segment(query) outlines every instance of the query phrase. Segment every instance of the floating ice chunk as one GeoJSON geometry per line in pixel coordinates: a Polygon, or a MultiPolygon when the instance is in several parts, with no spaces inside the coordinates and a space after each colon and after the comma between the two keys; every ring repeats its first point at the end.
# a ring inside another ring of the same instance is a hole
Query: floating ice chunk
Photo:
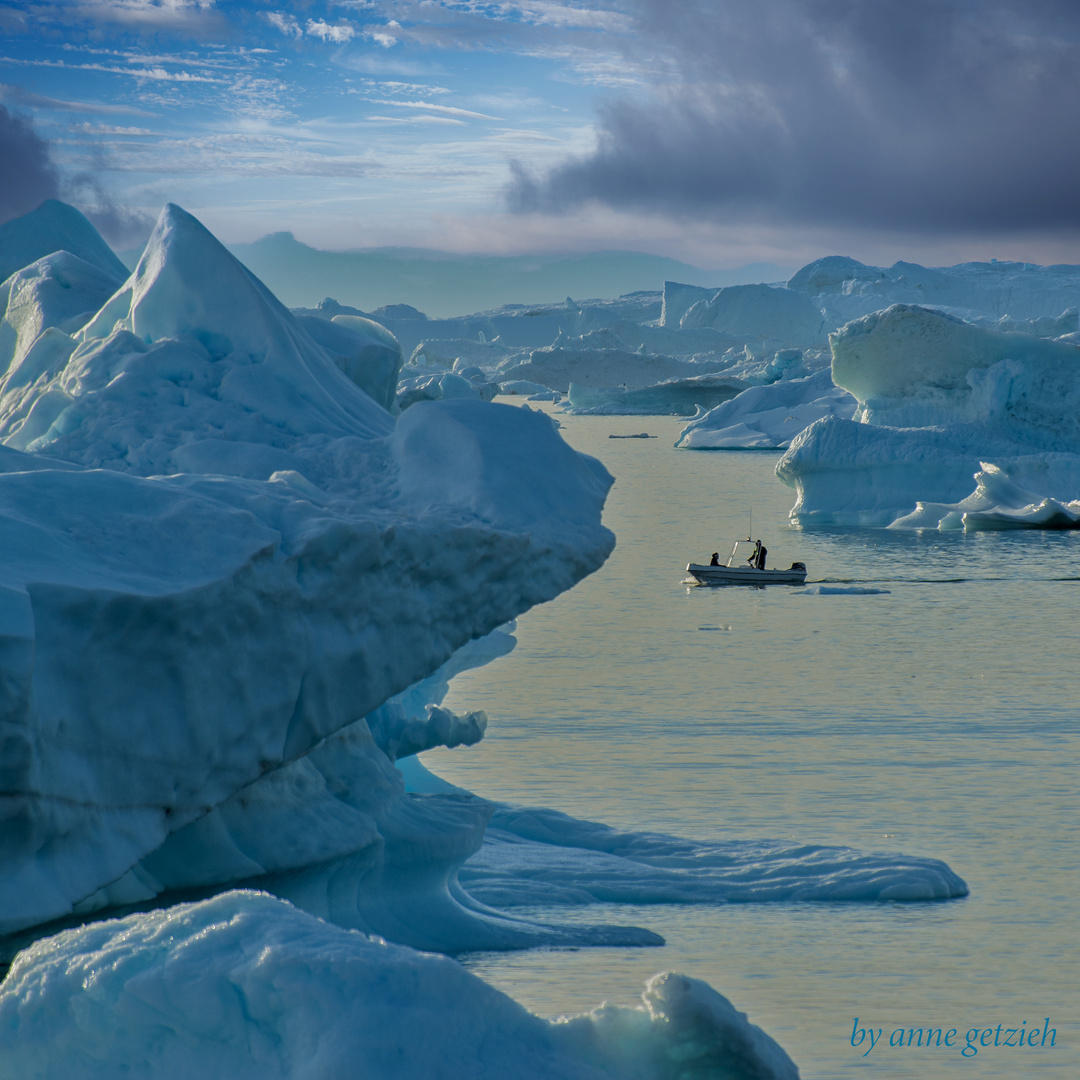
{"type": "Polygon", "coordinates": [[[66,251],[94,267],[118,286],[128,277],[127,269],[84,215],[74,207],[56,200],[48,199],[30,213],[0,225],[0,282],[17,271],[55,252],[66,251]]]}
{"type": "Polygon", "coordinates": [[[448,399],[472,399],[491,401],[498,394],[499,386],[484,379],[471,379],[450,371],[441,374],[417,376],[400,380],[397,386],[396,396],[397,408],[404,410],[421,401],[434,401],[448,399]]]}
{"type": "Polygon", "coordinates": [[[669,972],[648,981],[640,1010],[603,1006],[583,1016],[547,1021],[537,1017],[448,958],[414,951],[329,925],[264,894],[233,892],[208,900],[64,932],[21,953],[0,988],[0,1054],[10,1075],[48,1080],[89,1080],[128,1073],[153,1080],[198,1076],[213,1080],[284,1080],[297,1077],[361,1075],[372,1080],[399,1080],[403,1077],[514,1077],[523,1080],[669,1080],[673,1077],[723,1077],[727,1080],[797,1080],[798,1069],[777,1043],[705,983],[669,972]]]}
{"type": "Polygon", "coordinates": [[[483,847],[458,873],[462,886],[478,900],[501,907],[543,904],[579,905],[606,902],[641,904],[806,901],[935,901],[967,896],[967,885],[944,863],[935,859],[854,850],[849,848],[756,841],[700,842],[654,833],[621,832],[601,824],[577,820],[557,811],[503,806],[493,815],[483,847]]]}
{"type": "Polygon", "coordinates": [[[795,595],[876,595],[889,594],[892,590],[860,586],[847,586],[815,585],[802,590],[797,590],[795,595]]]}
{"type": "Polygon", "coordinates": [[[953,504],[919,502],[915,511],[893,522],[890,528],[934,528],[944,531],[960,529],[967,531],[997,531],[1015,529],[1080,529],[1080,500],[1063,503],[1028,491],[1010,479],[1004,470],[993,464],[982,463],[981,470],[975,474],[976,490],[966,498],[953,504]]]}
{"type": "Polygon", "coordinates": [[[815,421],[825,416],[851,417],[856,407],[856,400],[844,390],[834,385],[829,370],[825,369],[805,378],[781,381],[765,386],[748,388],[731,400],[693,419],[681,432],[675,446],[687,449],[750,449],[787,447],[799,432],[815,421]]]}
{"type": "Polygon", "coordinates": [[[508,380],[500,383],[500,393],[504,395],[529,397],[531,400],[536,395],[544,395],[544,399],[551,399],[555,393],[542,384],[526,380],[508,380]]]}

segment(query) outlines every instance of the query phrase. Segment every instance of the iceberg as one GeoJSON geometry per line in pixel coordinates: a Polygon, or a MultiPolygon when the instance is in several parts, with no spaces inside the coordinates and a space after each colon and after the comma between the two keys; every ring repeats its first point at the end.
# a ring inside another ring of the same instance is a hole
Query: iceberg
{"type": "Polygon", "coordinates": [[[947,313],[901,303],[853,321],[831,336],[833,381],[857,398],[854,418],[820,418],[797,437],[777,466],[777,476],[798,491],[791,518],[799,522],[937,527],[998,527],[994,521],[1061,527],[1071,520],[1068,505],[1080,498],[1080,345],[1072,341],[973,325],[947,313]],[[982,462],[994,462],[995,471],[986,470],[982,462]]]}
{"type": "Polygon", "coordinates": [[[619,831],[598,823],[578,820],[556,811],[503,805],[494,808],[483,847],[459,871],[460,884],[477,900],[502,908],[537,905],[581,906],[596,903],[654,904],[659,903],[736,903],[878,901],[928,902],[967,896],[967,884],[940,860],[764,840],[705,843],[657,833],[619,831]]]}
{"type": "Polygon", "coordinates": [[[670,972],[649,979],[638,1009],[602,1005],[590,1013],[548,1021],[534,1015],[448,958],[416,951],[330,925],[264,893],[232,892],[207,900],[68,931],[21,953],[0,989],[0,1052],[9,1075],[54,1080],[91,1080],[125,1074],[156,1078],[199,1075],[214,1080],[271,1080],[307,1076],[361,1075],[378,1080],[425,1076],[518,1077],[524,1080],[664,1080],[723,1076],[729,1080],[797,1080],[798,1069],[780,1046],[721,995],[698,980],[670,972]]]}
{"type": "Polygon", "coordinates": [[[525,380],[541,384],[553,390],[566,394],[572,381],[580,387],[625,387],[629,389],[639,389],[666,380],[711,373],[715,368],[680,359],[614,348],[589,349],[558,345],[532,351],[528,360],[500,370],[499,381],[525,380]]]}
{"type": "Polygon", "coordinates": [[[815,421],[828,416],[851,419],[857,404],[854,396],[833,383],[830,370],[824,369],[811,375],[748,388],[729,401],[695,416],[680,433],[675,445],[684,449],[763,449],[786,448],[801,431],[815,421]]]}
{"type": "MultiPolygon", "coordinates": [[[[404,836],[417,800],[404,793],[363,718],[438,669],[462,646],[568,587],[601,564],[614,543],[599,516],[611,479],[599,464],[569,449],[543,414],[468,399],[419,403],[397,421],[342,369],[340,352],[329,351],[199,224],[176,206],[167,206],[134,273],[79,329],[45,325],[59,316],[40,289],[36,316],[9,319],[21,360],[0,379],[0,529],[6,555],[0,577],[3,718],[0,725],[4,859],[0,875],[0,933],[8,934],[105,905],[144,902],[165,887],[144,864],[165,842],[260,780],[322,748],[303,768],[275,780],[283,792],[314,783],[330,737],[349,745],[345,756],[373,782],[361,813],[390,815],[404,836]],[[29,378],[28,358],[49,350],[29,378]]],[[[457,807],[427,839],[434,861],[466,857],[482,813],[457,807]]],[[[382,849],[370,830],[358,833],[353,849],[382,849]]]]}
{"type": "Polygon", "coordinates": [[[568,407],[564,410],[577,414],[612,415],[693,415],[698,407],[709,409],[740,394],[747,385],[743,380],[722,374],[707,374],[678,379],[672,379],[642,388],[605,387],[591,388],[570,382],[567,397],[568,407]]]}
{"type": "Polygon", "coordinates": [[[709,327],[735,336],[760,339],[773,348],[788,346],[804,348],[825,344],[825,331],[821,310],[803,293],[786,288],[758,284],[754,285],[735,285],[720,289],[710,299],[702,299],[691,305],[680,318],[679,327],[686,329],[709,327]]]}

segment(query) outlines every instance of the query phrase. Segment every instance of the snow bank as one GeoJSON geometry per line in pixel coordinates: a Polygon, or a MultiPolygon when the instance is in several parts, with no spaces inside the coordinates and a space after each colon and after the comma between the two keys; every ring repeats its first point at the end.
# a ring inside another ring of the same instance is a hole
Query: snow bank
{"type": "Polygon", "coordinates": [[[460,883],[476,899],[495,906],[613,903],[725,903],[797,901],[935,901],[967,896],[967,885],[941,860],[841,848],[759,841],[698,842],[656,833],[620,832],[602,824],[580,821],[553,810],[500,806],[492,816],[484,846],[459,872],[460,883]]]}
{"type": "Polygon", "coordinates": [[[847,391],[834,385],[829,370],[825,369],[810,376],[776,382],[765,386],[750,387],[731,400],[695,417],[681,432],[675,446],[686,449],[747,449],[786,448],[795,436],[811,423],[826,416],[852,417],[857,403],[847,391]]]}
{"type": "Polygon", "coordinates": [[[422,1076],[552,1078],[571,1080],[690,1080],[721,1076],[733,1080],[797,1080],[798,1070],[780,1047],[725,999],[702,982],[669,972],[649,980],[639,1010],[604,1006],[583,1016],[547,1021],[532,1014],[448,958],[418,952],[331,926],[264,894],[233,892],[205,901],[69,931],[40,942],[19,956],[0,989],[0,1053],[10,1076],[94,1080],[124,1074],[167,1080],[183,1075],[232,1080],[358,1075],[387,1080],[422,1076]]]}
{"type": "Polygon", "coordinates": [[[854,421],[832,417],[817,421],[795,439],[777,467],[777,475],[799,493],[791,516],[801,522],[887,525],[900,518],[926,525],[940,504],[940,521],[973,512],[963,527],[975,528],[1006,519],[1065,524],[1060,508],[1080,497],[1080,346],[1072,342],[974,326],[943,313],[908,305],[896,305],[854,321],[832,336],[834,380],[859,400],[854,421]],[[983,461],[996,463],[995,490],[971,493],[983,461]],[[997,493],[1004,478],[1028,490],[997,493]],[[916,503],[923,503],[926,513],[915,518],[916,503]],[[993,508],[1008,507],[1003,516],[993,508]]]}
{"type": "MultiPolygon", "coordinates": [[[[599,516],[610,478],[599,465],[572,452],[543,415],[467,400],[420,403],[397,422],[341,370],[340,355],[329,351],[193,218],[170,205],[130,279],[78,331],[45,325],[59,316],[41,288],[32,315],[12,320],[21,361],[0,375],[0,664],[0,767],[5,858],[0,869],[0,934],[80,911],[153,898],[165,885],[143,863],[175,835],[242,791],[318,749],[314,759],[267,782],[283,800],[264,799],[247,832],[282,840],[278,864],[221,860],[219,871],[294,873],[303,844],[279,831],[297,792],[338,783],[332,739],[340,731],[341,759],[369,784],[357,806],[319,802],[338,814],[339,838],[354,824],[351,853],[392,849],[378,829],[384,820],[399,828],[397,856],[449,866],[469,853],[483,815],[466,806],[425,813],[402,790],[364,718],[435,670],[462,645],[565,589],[602,563],[614,542],[599,516]]],[[[426,738],[468,730],[426,715],[426,738]]],[[[213,863],[216,850],[188,848],[193,867],[213,863]]]]}

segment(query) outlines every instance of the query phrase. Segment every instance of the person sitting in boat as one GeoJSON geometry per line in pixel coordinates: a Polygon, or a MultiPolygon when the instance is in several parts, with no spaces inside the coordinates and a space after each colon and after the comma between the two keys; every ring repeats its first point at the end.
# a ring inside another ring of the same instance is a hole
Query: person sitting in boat
{"type": "Polygon", "coordinates": [[[713,552],[711,558],[709,566],[720,566],[719,556],[719,552],[713,552]]]}

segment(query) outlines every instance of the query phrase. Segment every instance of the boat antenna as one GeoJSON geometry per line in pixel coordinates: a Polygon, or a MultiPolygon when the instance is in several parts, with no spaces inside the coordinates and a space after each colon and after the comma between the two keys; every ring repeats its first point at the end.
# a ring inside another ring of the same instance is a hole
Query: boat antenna
{"type": "Polygon", "coordinates": [[[752,525],[752,504],[749,509],[749,525],[748,540],[752,539],[753,530],[752,525]]]}

